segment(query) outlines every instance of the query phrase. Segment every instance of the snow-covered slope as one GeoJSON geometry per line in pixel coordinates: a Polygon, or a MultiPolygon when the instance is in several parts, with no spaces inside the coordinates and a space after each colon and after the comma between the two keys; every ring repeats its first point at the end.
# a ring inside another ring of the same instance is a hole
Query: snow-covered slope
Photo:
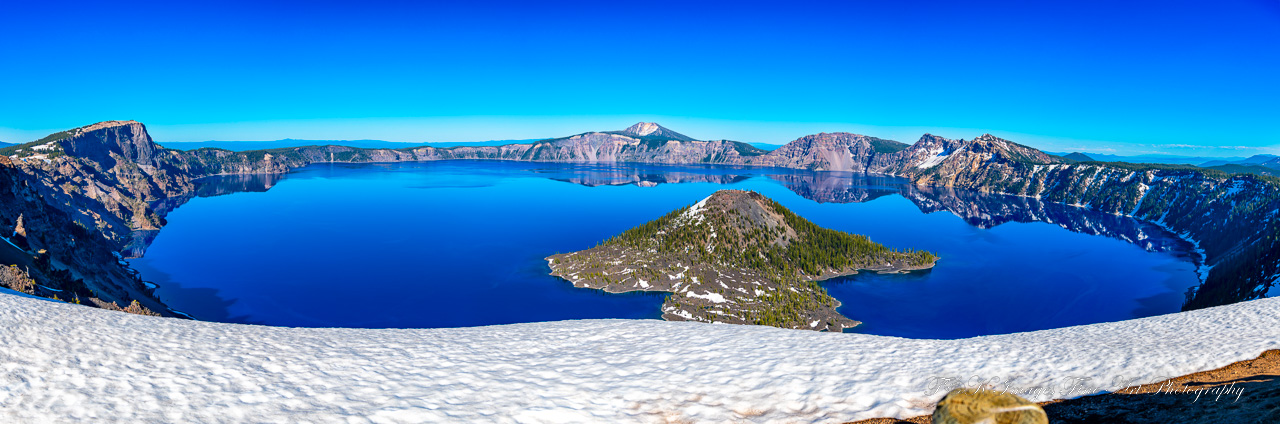
{"type": "Polygon", "coordinates": [[[761,327],[654,321],[591,320],[452,329],[393,330],[280,328],[201,322],[133,315],[0,294],[0,422],[346,422],[661,422],[681,419],[696,422],[838,422],[878,416],[909,416],[923,413],[942,393],[925,394],[934,377],[1017,378],[1018,386],[1074,384],[1072,377],[1091,378],[1105,390],[1130,381],[1141,383],[1222,366],[1280,346],[1280,300],[1268,299],[1132,321],[954,341],[911,340],[852,334],[828,334],[761,327]]]}

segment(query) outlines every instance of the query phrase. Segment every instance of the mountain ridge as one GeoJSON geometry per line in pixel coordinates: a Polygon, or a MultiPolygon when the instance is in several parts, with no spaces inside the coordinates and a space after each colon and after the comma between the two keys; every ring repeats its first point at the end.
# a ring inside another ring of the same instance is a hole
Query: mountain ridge
{"type": "Polygon", "coordinates": [[[1209,167],[1234,164],[1235,165],[1256,165],[1272,163],[1280,163],[1280,156],[1268,154],[1260,154],[1238,160],[1213,160],[1201,163],[1197,166],[1204,167],[1209,167]]]}
{"type": "MultiPolygon", "coordinates": [[[[711,164],[875,173],[905,177],[915,184],[1029,197],[1133,217],[1161,225],[1199,245],[1203,285],[1188,301],[1185,308],[1197,308],[1262,297],[1280,276],[1280,226],[1276,225],[1280,202],[1277,179],[1259,175],[1237,174],[1191,166],[1070,161],[987,133],[973,139],[948,139],[927,133],[911,145],[850,133],[822,133],[805,136],[769,152],[733,140],[685,141],[673,138],[656,124],[634,126],[633,131],[589,132],[567,137],[498,146],[417,147],[364,149],[341,146],[311,146],[238,152],[213,147],[186,151],[163,148],[151,139],[144,125],[135,121],[106,121],[50,135],[34,142],[0,149],[8,166],[23,171],[19,182],[36,188],[52,208],[60,209],[125,257],[138,257],[163,225],[165,213],[193,196],[193,180],[214,175],[241,174],[278,174],[313,163],[348,162],[355,163],[471,159],[558,162],[633,162],[663,164],[711,164]]],[[[13,211],[0,222],[13,226],[13,211]]],[[[110,283],[132,287],[133,282],[110,283]]]]}
{"type": "Polygon", "coordinates": [[[334,145],[361,148],[385,148],[396,149],[429,146],[439,148],[462,146],[498,146],[512,144],[525,144],[535,142],[543,139],[494,140],[465,142],[400,142],[380,140],[322,140],[300,139],[282,139],[280,140],[258,141],[211,140],[196,142],[172,142],[158,141],[157,143],[166,148],[187,151],[196,150],[202,148],[215,148],[240,152],[246,151],[317,146],[334,145]]]}

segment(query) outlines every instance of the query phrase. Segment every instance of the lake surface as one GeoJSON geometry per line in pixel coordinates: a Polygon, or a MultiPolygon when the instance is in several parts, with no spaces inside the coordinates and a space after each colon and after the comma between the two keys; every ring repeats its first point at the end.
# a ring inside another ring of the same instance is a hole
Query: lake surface
{"type": "Polygon", "coordinates": [[[637,165],[586,165],[469,161],[388,164],[316,164],[282,176],[230,176],[200,180],[197,197],[168,214],[168,223],[142,258],[131,261],[145,279],[159,284],[157,295],[174,308],[202,320],[307,327],[450,327],[593,318],[659,319],[663,294],[610,294],[576,287],[549,274],[544,256],[594,247],[597,242],[726,188],[756,190],[821,226],[862,234],[891,247],[927,249],[942,257],[934,270],[903,275],[860,274],[823,283],[842,304],[841,313],[864,324],[850,331],[915,338],[956,338],[1062,327],[1178,312],[1188,289],[1199,282],[1190,245],[1153,225],[1126,218],[1031,199],[916,187],[900,179],[853,174],[766,169],[637,165]]]}

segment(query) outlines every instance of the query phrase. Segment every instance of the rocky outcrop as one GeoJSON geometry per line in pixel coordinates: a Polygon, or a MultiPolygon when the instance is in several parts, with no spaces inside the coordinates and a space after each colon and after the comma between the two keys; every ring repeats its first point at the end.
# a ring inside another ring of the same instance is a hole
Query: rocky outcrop
{"type": "Polygon", "coordinates": [[[13,232],[11,237],[21,237],[25,239],[26,235],[26,230],[25,226],[23,222],[23,215],[20,213],[15,223],[13,232]]]}
{"type": "Polygon", "coordinates": [[[973,140],[956,140],[925,134],[916,143],[900,151],[874,158],[866,167],[867,172],[912,177],[920,184],[954,186],[969,185],[970,181],[965,179],[978,174],[999,174],[1018,164],[1027,163],[1058,163],[1062,161],[1035,149],[986,134],[973,140]]]}
{"type": "Polygon", "coordinates": [[[752,165],[830,171],[873,172],[870,168],[876,163],[892,161],[888,157],[905,148],[906,144],[850,133],[821,133],[800,138],[764,155],[753,158],[745,162],[752,165]]]}
{"type": "Polygon", "coordinates": [[[113,239],[107,231],[93,225],[97,217],[110,218],[103,206],[89,207],[87,198],[71,189],[51,184],[56,178],[42,171],[9,163],[0,167],[0,228],[15,229],[10,243],[0,242],[1,256],[6,259],[4,265],[16,265],[6,269],[6,287],[31,294],[99,307],[152,314],[157,310],[167,314],[167,308],[151,295],[151,291],[119,257],[116,252],[121,248],[123,239],[113,239]]]}
{"type": "Polygon", "coordinates": [[[999,424],[1048,424],[1048,419],[1044,410],[1039,405],[1011,393],[985,388],[959,388],[951,391],[938,403],[931,418],[934,424],[976,424],[980,423],[999,424]]]}

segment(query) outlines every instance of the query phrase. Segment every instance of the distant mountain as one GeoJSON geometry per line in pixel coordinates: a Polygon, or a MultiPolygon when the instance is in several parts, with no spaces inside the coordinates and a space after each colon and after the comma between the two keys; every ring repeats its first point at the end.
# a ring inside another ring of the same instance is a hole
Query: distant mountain
{"type": "Polygon", "coordinates": [[[400,149],[427,146],[442,148],[462,146],[496,146],[532,142],[538,139],[510,140],[499,140],[472,142],[430,142],[426,143],[396,142],[377,140],[318,140],[284,139],[272,141],[215,141],[193,142],[156,142],[162,146],[168,148],[187,151],[203,148],[216,148],[234,151],[245,151],[275,149],[297,147],[334,145],[363,148],[379,148],[400,149]]]}
{"type": "Polygon", "coordinates": [[[542,139],[514,139],[512,140],[496,140],[469,142],[429,142],[416,145],[440,148],[464,147],[469,146],[477,147],[486,146],[499,146],[515,144],[526,144],[535,142],[542,139]]]}
{"type": "Polygon", "coordinates": [[[1220,171],[1232,174],[1249,174],[1276,177],[1280,177],[1280,168],[1261,165],[1242,165],[1233,163],[1229,164],[1212,166],[1206,168],[1220,171]]]}
{"type": "Polygon", "coordinates": [[[666,128],[656,123],[648,122],[640,122],[617,133],[619,134],[668,140],[685,141],[694,141],[694,139],[666,128]]]}
{"type": "Polygon", "coordinates": [[[0,142],[0,147],[5,147],[15,145],[14,143],[0,142]]]}
{"type": "Polygon", "coordinates": [[[1091,157],[1082,153],[1077,152],[1073,152],[1062,157],[1065,159],[1076,162],[1088,162],[1095,160],[1091,157]]]}
{"type": "Polygon", "coordinates": [[[1240,160],[1214,160],[1205,162],[1199,165],[1203,167],[1210,167],[1222,165],[1260,165],[1267,166],[1267,162],[1275,163],[1280,167],[1280,162],[1276,162],[1280,157],[1269,154],[1259,154],[1240,160]]]}
{"type": "Polygon", "coordinates": [[[1245,173],[1250,174],[1271,176],[1280,175],[1280,160],[1280,156],[1268,154],[1260,154],[1245,158],[1237,157],[1217,158],[1158,155],[1123,156],[1092,153],[1088,154],[1075,152],[1068,154],[1055,154],[1072,163],[1093,161],[1104,162],[1120,162],[1138,164],[1190,165],[1235,174],[1245,173]]]}
{"type": "MultiPolygon", "coordinates": [[[[1243,160],[1243,157],[1209,157],[1189,156],[1167,155],[1135,155],[1129,156],[1097,153],[1081,152],[1077,152],[1091,158],[1095,161],[1106,162],[1144,163],[1161,164],[1172,164],[1199,165],[1209,161],[1215,161],[1219,160],[1232,161],[1243,160]]],[[[1065,157],[1069,153],[1047,152],[1048,153],[1065,157]]]]}

